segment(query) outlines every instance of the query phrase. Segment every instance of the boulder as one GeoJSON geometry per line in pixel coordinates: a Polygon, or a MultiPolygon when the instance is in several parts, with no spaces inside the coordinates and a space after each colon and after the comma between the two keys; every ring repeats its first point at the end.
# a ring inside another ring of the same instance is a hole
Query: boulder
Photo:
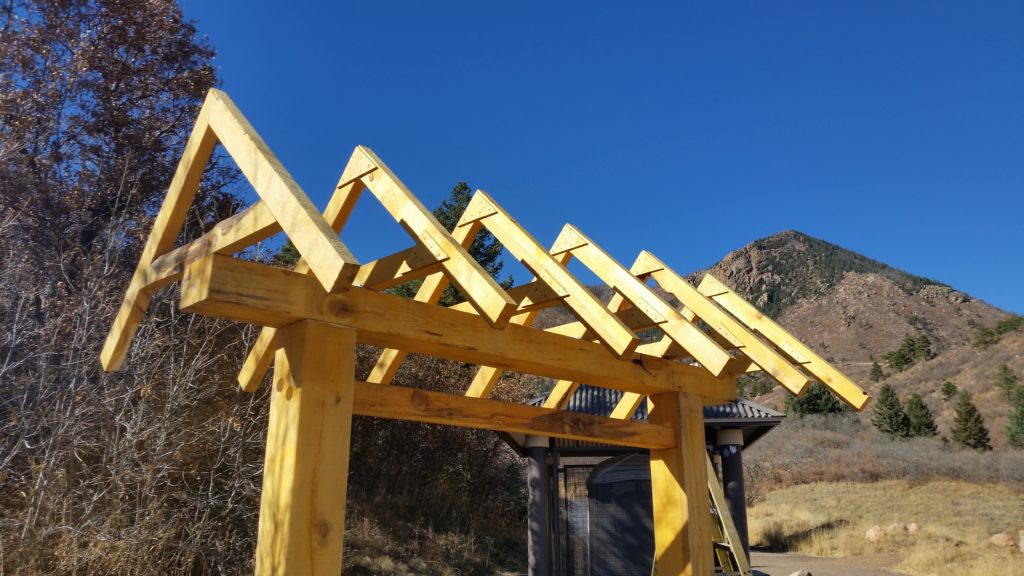
{"type": "Polygon", "coordinates": [[[1002,547],[1014,547],[1016,544],[1011,536],[1005,533],[997,533],[990,537],[988,544],[993,546],[1002,547]]]}
{"type": "Polygon", "coordinates": [[[813,574],[809,571],[805,569],[804,570],[800,570],[796,572],[794,572],[789,576],[813,576],[813,574]]]}
{"type": "Polygon", "coordinates": [[[884,532],[880,526],[875,526],[865,531],[865,539],[869,542],[878,542],[884,536],[884,532]]]}
{"type": "Polygon", "coordinates": [[[920,531],[920,527],[918,523],[912,522],[907,526],[907,530],[908,534],[914,536],[918,535],[920,531]]]}

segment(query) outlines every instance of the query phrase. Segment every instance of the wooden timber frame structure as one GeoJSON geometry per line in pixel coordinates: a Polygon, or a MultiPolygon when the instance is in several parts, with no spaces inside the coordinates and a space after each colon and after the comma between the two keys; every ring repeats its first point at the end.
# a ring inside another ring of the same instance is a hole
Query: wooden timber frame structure
{"type": "Polygon", "coordinates": [[[448,232],[371,149],[356,147],[322,215],[225,93],[211,89],[201,110],[100,356],[104,370],[120,368],[154,291],[180,280],[182,310],[263,326],[238,378],[243,390],[254,392],[274,363],[255,565],[257,574],[311,574],[335,576],[341,572],[351,417],[356,414],[646,448],[650,450],[657,574],[662,575],[711,575],[713,568],[702,407],[736,399],[736,375],[761,369],[797,395],[816,378],[858,410],[869,400],[864,391],[710,275],[695,288],[646,250],[627,269],[576,228],[567,224],[549,250],[544,248],[487,194],[477,190],[453,232],[448,232]],[[174,247],[206,167],[218,141],[254,188],[259,201],[184,246],[174,247]],[[369,191],[411,236],[410,248],[371,262],[359,263],[338,237],[363,191],[369,191]],[[407,353],[419,353],[480,366],[463,396],[389,385],[407,353]],[[489,230],[510,254],[534,274],[535,280],[506,290],[501,288],[466,251],[482,228],[489,230]],[[504,370],[550,377],[559,382],[543,408],[488,399],[504,370]],[[283,231],[303,257],[292,271],[239,259],[231,255],[283,231]],[[626,392],[611,417],[565,412],[562,403],[581,382],[626,392]],[[611,303],[603,304],[565,268],[574,257],[614,290],[611,303]],[[357,342],[385,348],[366,381],[355,381],[354,361],[357,342]],[[539,309],[564,305],[578,320],[546,329],[531,327],[539,309]],[[387,293],[383,290],[419,277],[424,281],[413,299],[387,293]],[[450,282],[466,298],[464,303],[446,308],[437,303],[450,282]],[[647,285],[651,279],[682,304],[677,310],[647,285]],[[645,398],[650,408],[648,423],[629,418],[645,398]],[[641,345],[638,330],[659,329],[662,339],[641,345]]]}

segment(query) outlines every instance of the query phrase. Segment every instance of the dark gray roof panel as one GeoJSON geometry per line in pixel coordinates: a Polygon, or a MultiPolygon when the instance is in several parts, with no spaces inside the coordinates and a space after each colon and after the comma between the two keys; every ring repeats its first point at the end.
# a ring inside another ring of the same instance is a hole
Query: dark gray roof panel
{"type": "MultiPolygon", "coordinates": [[[[747,421],[751,423],[780,421],[786,415],[744,398],[740,398],[732,403],[704,407],[705,424],[713,425],[718,421],[726,421],[733,423],[747,421]]],[[[585,385],[581,385],[570,399],[566,409],[570,411],[603,416],[609,416],[623,394],[621,391],[585,385]]],[[[647,407],[644,401],[633,417],[637,420],[647,420],[647,407]]],[[[530,400],[529,404],[540,406],[548,398],[546,394],[530,400]]]]}

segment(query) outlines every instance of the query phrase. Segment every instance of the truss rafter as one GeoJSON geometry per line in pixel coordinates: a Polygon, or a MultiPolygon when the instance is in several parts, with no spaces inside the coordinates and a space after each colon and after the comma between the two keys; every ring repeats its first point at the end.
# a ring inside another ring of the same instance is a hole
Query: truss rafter
{"type": "Polygon", "coordinates": [[[211,90],[203,106],[100,356],[105,370],[119,369],[155,290],[181,280],[181,309],[263,327],[238,377],[243,390],[254,391],[275,362],[256,559],[257,573],[336,574],[340,571],[351,415],[356,414],[639,447],[651,449],[658,572],[666,574],[704,573],[711,565],[707,489],[703,455],[702,406],[736,398],[736,375],[760,369],[797,394],[815,377],[859,410],[869,397],[831,365],[710,275],[696,289],[647,251],[627,270],[577,229],[567,224],[550,249],[545,249],[489,195],[478,190],[453,231],[447,231],[377,155],[358,145],[347,163],[325,211],[321,215],[226,94],[211,90]],[[253,186],[259,201],[186,245],[173,247],[218,141],[253,186]],[[338,237],[367,190],[411,237],[411,247],[361,265],[338,237]],[[478,365],[477,373],[463,396],[388,385],[409,352],[478,365]],[[467,252],[475,237],[485,228],[535,276],[530,282],[505,291],[467,252]],[[487,398],[505,371],[542,375],[557,382],[544,407],[511,404],[487,398]],[[232,254],[283,231],[303,256],[292,271],[238,259],[232,254]],[[608,418],[567,412],[563,409],[580,383],[621,390],[624,396],[608,418]],[[614,291],[610,302],[604,304],[566,268],[574,257],[614,291]],[[365,381],[355,380],[354,359],[357,342],[385,349],[365,381]],[[563,305],[577,320],[545,329],[532,327],[539,310],[563,305]],[[385,292],[386,288],[421,278],[420,290],[410,299],[385,292]],[[450,283],[466,300],[450,308],[437,304],[450,283]],[[677,310],[646,283],[651,280],[682,304],[677,310]],[[631,420],[644,400],[651,410],[648,423],[631,420]],[[640,344],[639,331],[660,332],[661,339],[640,344]],[[310,484],[332,486],[328,491],[310,490],[310,484]]]}

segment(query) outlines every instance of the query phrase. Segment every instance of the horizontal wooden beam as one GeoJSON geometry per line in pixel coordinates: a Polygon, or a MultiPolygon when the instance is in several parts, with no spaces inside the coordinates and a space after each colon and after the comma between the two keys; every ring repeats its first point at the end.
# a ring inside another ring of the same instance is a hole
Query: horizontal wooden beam
{"type": "Polygon", "coordinates": [[[586,414],[427,391],[402,386],[384,386],[356,381],[353,412],[360,415],[533,435],[547,436],[587,442],[593,442],[651,449],[667,448],[675,445],[674,433],[671,427],[640,422],[619,420],[586,414]]]}
{"type": "MultiPolygon", "coordinates": [[[[509,288],[505,291],[520,304],[516,312],[516,316],[558,305],[562,301],[562,297],[537,279],[527,283],[509,288]]],[[[465,312],[475,313],[475,308],[467,300],[448,307],[450,309],[465,312]]]]}
{"type": "Polygon", "coordinates": [[[442,262],[448,258],[443,252],[435,253],[422,245],[418,245],[411,248],[397,252],[374,261],[362,264],[354,280],[352,285],[378,290],[382,290],[414,280],[442,270],[442,262]]]}
{"type": "Polygon", "coordinates": [[[157,289],[179,279],[183,272],[185,263],[199,259],[214,253],[231,254],[267,238],[281,231],[280,226],[262,201],[258,202],[239,213],[218,223],[198,239],[156,258],[146,272],[145,279],[148,288],[157,289]]]}
{"type": "Polygon", "coordinates": [[[733,380],[716,378],[703,369],[652,357],[634,356],[626,360],[616,359],[599,344],[570,338],[511,323],[501,330],[495,329],[479,316],[451,310],[435,305],[355,287],[342,294],[326,294],[313,277],[215,254],[191,264],[182,282],[181,306],[188,311],[277,328],[306,318],[356,327],[361,342],[481,365],[641,393],[656,393],[660,391],[687,391],[714,401],[729,401],[737,397],[733,380]]]}

